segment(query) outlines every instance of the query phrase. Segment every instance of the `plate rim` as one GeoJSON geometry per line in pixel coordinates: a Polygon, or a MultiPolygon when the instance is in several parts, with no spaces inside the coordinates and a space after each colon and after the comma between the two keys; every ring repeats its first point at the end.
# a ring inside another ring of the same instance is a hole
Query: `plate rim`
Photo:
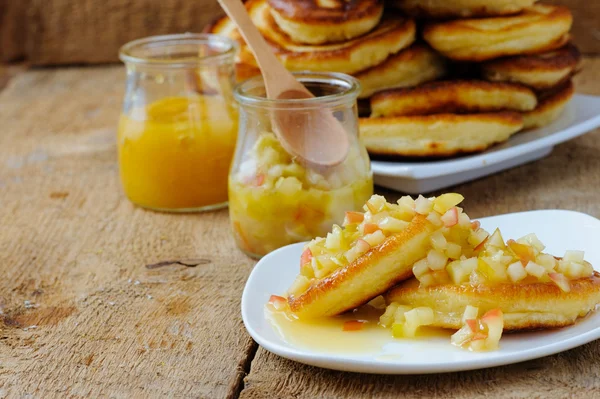
{"type": "MultiPolygon", "coordinates": [[[[445,160],[441,162],[428,162],[405,165],[381,165],[381,161],[371,161],[371,166],[374,176],[392,177],[419,180],[463,173],[478,167],[498,164],[531,152],[551,147],[590,132],[600,126],[600,112],[594,116],[576,124],[571,125],[564,129],[549,135],[524,143],[519,144],[490,153],[486,151],[463,158],[445,160]]],[[[581,94],[575,94],[567,107],[575,107],[576,103],[587,100],[600,101],[600,96],[581,94]]],[[[518,134],[526,134],[529,132],[521,132],[518,134]]]]}
{"type": "MultiPolygon", "coordinates": [[[[600,326],[572,337],[533,348],[511,353],[500,357],[490,359],[485,357],[475,358],[469,361],[461,361],[432,364],[399,363],[379,361],[371,359],[359,359],[350,356],[312,353],[282,345],[264,338],[259,332],[255,330],[248,316],[249,306],[250,287],[255,285],[250,283],[256,278],[258,268],[261,262],[293,247],[302,245],[305,243],[294,243],[278,249],[268,254],[256,263],[247,279],[242,295],[240,307],[244,326],[252,338],[261,346],[268,351],[278,356],[305,364],[331,370],[376,374],[399,375],[431,374],[464,371],[495,367],[513,364],[557,354],[591,342],[600,338],[600,326]]],[[[506,216],[514,216],[537,213],[562,213],[584,218],[600,225],[600,220],[591,215],[578,211],[559,209],[541,209],[487,216],[476,220],[483,220],[506,216]]]]}

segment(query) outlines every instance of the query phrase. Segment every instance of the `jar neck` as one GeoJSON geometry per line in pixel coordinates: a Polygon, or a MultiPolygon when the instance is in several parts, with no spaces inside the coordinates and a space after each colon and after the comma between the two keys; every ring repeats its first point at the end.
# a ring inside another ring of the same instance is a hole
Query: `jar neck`
{"type": "Polygon", "coordinates": [[[149,37],[130,42],[122,47],[119,54],[120,58],[127,66],[128,70],[145,70],[149,71],[154,69],[166,71],[180,69],[184,70],[206,68],[217,68],[223,65],[229,65],[233,64],[237,46],[233,40],[221,36],[206,34],[180,34],[149,37]]]}
{"type": "Polygon", "coordinates": [[[353,107],[360,92],[360,84],[356,79],[348,75],[337,73],[295,72],[294,76],[316,97],[305,99],[268,99],[264,82],[261,76],[256,77],[243,82],[235,88],[234,93],[236,99],[243,107],[250,108],[270,110],[284,109],[301,111],[328,108],[334,109],[340,107],[353,107]]]}

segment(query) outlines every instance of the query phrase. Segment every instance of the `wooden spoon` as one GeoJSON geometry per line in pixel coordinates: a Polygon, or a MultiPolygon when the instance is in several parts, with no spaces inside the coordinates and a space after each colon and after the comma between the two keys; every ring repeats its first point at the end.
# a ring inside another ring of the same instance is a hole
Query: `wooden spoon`
{"type": "MultiPolygon", "coordinates": [[[[321,109],[299,110],[284,105],[279,109],[274,110],[271,117],[273,129],[283,147],[292,155],[307,163],[317,166],[334,166],[344,161],[349,150],[349,142],[347,133],[341,124],[333,115],[331,110],[321,109]]],[[[280,63],[267,43],[251,20],[245,7],[240,0],[218,0],[221,6],[237,26],[256,59],[264,80],[267,98],[285,100],[314,98],[313,94],[302,84],[280,63]]]]}

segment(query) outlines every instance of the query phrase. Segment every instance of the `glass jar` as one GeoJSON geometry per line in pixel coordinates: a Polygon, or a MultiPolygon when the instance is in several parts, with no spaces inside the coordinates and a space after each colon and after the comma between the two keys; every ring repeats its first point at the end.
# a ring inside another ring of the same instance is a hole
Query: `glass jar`
{"type": "Polygon", "coordinates": [[[180,212],[208,210],[225,206],[227,202],[227,176],[235,148],[238,121],[237,106],[233,100],[235,43],[228,38],[206,34],[181,34],[150,37],[130,42],[120,49],[120,59],[125,62],[127,71],[126,92],[118,130],[118,149],[121,180],[127,197],[137,205],[154,210],[180,212]]]}
{"type": "Polygon", "coordinates": [[[373,182],[368,155],[358,136],[358,124],[356,99],[361,87],[357,80],[345,74],[300,72],[294,74],[316,97],[308,99],[271,100],[266,98],[262,77],[252,78],[235,87],[234,95],[240,106],[239,137],[229,179],[229,210],[234,236],[238,246],[248,255],[258,258],[284,245],[309,240],[317,236],[324,236],[335,223],[341,224],[344,218],[345,211],[359,210],[373,192],[373,182]],[[341,123],[348,136],[350,148],[347,156],[341,164],[329,167],[320,167],[304,164],[286,152],[271,128],[270,116],[274,110],[283,108],[294,113],[309,115],[316,110],[329,110],[341,123]]]}

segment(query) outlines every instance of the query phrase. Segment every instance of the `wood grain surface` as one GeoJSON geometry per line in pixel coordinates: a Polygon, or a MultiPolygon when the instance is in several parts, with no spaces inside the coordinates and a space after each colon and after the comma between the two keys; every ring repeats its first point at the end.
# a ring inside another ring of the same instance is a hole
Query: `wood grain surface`
{"type": "MultiPolygon", "coordinates": [[[[118,49],[128,41],[147,36],[170,33],[200,32],[206,23],[222,14],[216,0],[160,0],[0,0],[0,60],[11,60],[25,55],[33,65],[45,65],[118,62],[118,49]]],[[[572,10],[575,20],[572,31],[574,40],[584,53],[600,55],[600,2],[593,0],[548,0],[548,2],[566,5],[572,10]]]]}
{"type": "MultiPolygon", "coordinates": [[[[115,142],[115,128],[122,96],[124,72],[121,66],[36,70],[18,73],[0,94],[0,321],[0,397],[64,398],[77,397],[144,398],[148,397],[255,398],[375,398],[410,397],[469,398],[600,397],[600,345],[598,341],[556,356],[495,369],[431,376],[391,377],[334,372],[293,363],[258,349],[245,331],[240,316],[240,295],[253,262],[237,251],[230,235],[226,211],[178,216],[138,210],[125,199],[119,187],[115,142]]],[[[557,147],[553,154],[543,160],[454,188],[466,196],[466,208],[473,217],[540,208],[562,208],[583,211],[600,218],[600,130],[557,147]]],[[[578,82],[578,91],[600,94],[600,59],[586,60],[578,82]]]]}
{"type": "Polygon", "coordinates": [[[117,169],[115,130],[124,87],[122,67],[31,71],[15,77],[0,95],[0,325],[0,396],[44,398],[56,397],[236,397],[250,359],[256,347],[244,330],[239,311],[242,288],[253,262],[236,250],[230,234],[226,211],[182,216],[149,212],[134,208],[121,194],[117,169]],[[173,264],[151,269],[147,265],[183,258],[196,267],[173,264]]]}

